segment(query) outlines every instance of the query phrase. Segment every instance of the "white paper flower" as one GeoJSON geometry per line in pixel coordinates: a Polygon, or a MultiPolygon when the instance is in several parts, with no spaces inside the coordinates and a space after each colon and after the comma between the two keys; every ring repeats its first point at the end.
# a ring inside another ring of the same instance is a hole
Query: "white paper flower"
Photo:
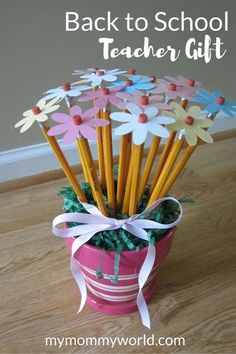
{"type": "Polygon", "coordinates": [[[111,119],[117,121],[126,123],[115,129],[115,134],[120,136],[133,132],[133,140],[134,144],[139,145],[145,142],[148,131],[152,134],[161,137],[166,138],[170,135],[168,131],[163,125],[175,123],[174,119],[167,116],[158,115],[159,111],[156,107],[150,106],[144,110],[136,104],[131,103],[127,105],[127,109],[130,113],[122,112],[116,112],[111,114],[111,119]]]}
{"type": "Polygon", "coordinates": [[[55,88],[47,91],[46,92],[47,95],[44,98],[43,96],[43,100],[49,100],[55,98],[57,98],[58,101],[60,101],[64,98],[69,97],[77,97],[81,95],[83,90],[84,91],[92,88],[86,85],[76,86],[71,86],[74,85],[67,82],[60,87],[55,88]]]}
{"type": "Polygon", "coordinates": [[[86,80],[91,83],[92,86],[99,86],[102,82],[103,81],[113,82],[117,80],[117,77],[118,75],[126,73],[126,71],[122,71],[119,69],[115,69],[109,70],[101,69],[94,73],[86,74],[81,76],[81,78],[86,80]]]}
{"type": "Polygon", "coordinates": [[[94,73],[99,69],[96,67],[94,68],[90,68],[82,70],[81,69],[77,69],[73,71],[72,75],[81,75],[79,76],[92,73],[94,73]]]}
{"type": "Polygon", "coordinates": [[[46,103],[46,102],[42,100],[38,101],[36,105],[32,109],[28,110],[23,113],[24,118],[15,124],[15,128],[21,127],[20,132],[21,133],[25,132],[26,131],[32,126],[35,121],[42,123],[48,120],[48,118],[47,114],[48,114],[57,110],[60,106],[58,104],[54,104],[58,102],[58,99],[54,99],[46,103]]]}

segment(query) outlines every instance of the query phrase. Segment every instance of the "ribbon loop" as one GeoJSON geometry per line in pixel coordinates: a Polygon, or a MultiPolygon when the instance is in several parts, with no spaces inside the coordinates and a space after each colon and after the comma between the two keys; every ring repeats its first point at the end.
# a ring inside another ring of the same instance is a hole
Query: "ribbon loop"
{"type": "MultiPolygon", "coordinates": [[[[167,197],[159,199],[141,213],[134,215],[127,219],[117,219],[106,217],[94,206],[80,201],[80,202],[88,213],[68,213],[62,214],[54,218],[52,230],[55,236],[64,238],[75,237],[72,247],[70,267],[81,293],[81,301],[78,313],[82,310],[86,302],[87,294],[86,283],[75,257],[76,253],[82,245],[89,241],[95,234],[102,231],[113,230],[122,228],[140,239],[148,241],[147,233],[144,229],[170,229],[177,225],[181,220],[183,212],[182,207],[179,201],[172,197],[167,197]],[[173,201],[178,204],[180,211],[178,218],[173,222],[169,224],[163,224],[147,219],[138,219],[142,216],[149,213],[160,205],[164,201],[173,201]],[[78,222],[80,225],[64,229],[58,227],[59,223],[78,222]]],[[[154,245],[150,243],[149,244],[146,256],[139,273],[138,279],[139,289],[137,297],[137,304],[141,317],[143,325],[150,329],[150,318],[146,302],[143,295],[142,290],[152,270],[156,256],[156,250],[154,245]]]]}

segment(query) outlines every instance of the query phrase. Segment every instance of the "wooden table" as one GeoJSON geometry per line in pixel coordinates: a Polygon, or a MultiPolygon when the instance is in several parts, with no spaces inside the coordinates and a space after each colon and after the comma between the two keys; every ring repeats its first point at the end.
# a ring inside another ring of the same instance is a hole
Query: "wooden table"
{"type": "Polygon", "coordinates": [[[203,145],[195,152],[184,171],[172,189],[171,194],[178,198],[183,197],[193,198],[195,204],[184,204],[184,220],[178,228],[171,252],[167,260],[160,267],[158,285],[155,296],[149,305],[152,327],[150,331],[142,327],[138,313],[116,317],[96,313],[86,306],[81,314],[76,314],[79,303],[79,293],[69,269],[69,256],[63,241],[51,236],[51,220],[62,211],[62,202],[56,195],[59,188],[65,184],[65,179],[59,179],[6,192],[0,195],[1,267],[1,335],[0,350],[1,354],[14,353],[124,353],[128,352],[137,353],[236,353],[236,347],[236,230],[236,138],[230,138],[208,146],[203,145]],[[45,337],[84,337],[89,336],[102,337],[142,336],[145,332],[148,336],[154,333],[156,337],[185,337],[185,346],[117,346],[113,348],[100,346],[72,347],[45,347],[45,337]]]}

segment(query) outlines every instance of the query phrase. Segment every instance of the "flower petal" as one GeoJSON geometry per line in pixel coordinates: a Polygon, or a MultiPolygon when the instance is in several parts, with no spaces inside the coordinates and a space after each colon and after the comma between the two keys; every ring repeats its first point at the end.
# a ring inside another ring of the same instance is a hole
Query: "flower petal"
{"type": "Polygon", "coordinates": [[[153,106],[150,106],[144,110],[144,113],[149,117],[155,117],[158,113],[159,112],[158,108],[153,106]]]}
{"type": "Polygon", "coordinates": [[[70,110],[70,116],[72,117],[76,115],[78,115],[82,116],[83,113],[81,107],[77,105],[75,105],[71,107],[70,110]]]}
{"type": "Polygon", "coordinates": [[[156,87],[155,89],[151,90],[150,91],[151,94],[158,94],[165,93],[166,89],[165,91],[165,88],[160,86],[161,87],[156,87]]]}
{"type": "Polygon", "coordinates": [[[91,119],[87,121],[81,124],[84,125],[92,127],[99,127],[108,125],[111,123],[108,120],[104,119],[91,119]]]}
{"type": "Polygon", "coordinates": [[[23,111],[23,116],[26,117],[31,116],[29,115],[33,115],[32,109],[30,109],[28,110],[24,112],[23,111]]]}
{"type": "Polygon", "coordinates": [[[133,140],[134,144],[139,145],[144,143],[146,139],[147,135],[147,124],[142,124],[140,123],[139,125],[138,123],[133,131],[133,140]]]}
{"type": "Polygon", "coordinates": [[[47,133],[49,136],[53,136],[65,133],[68,129],[68,125],[66,124],[58,124],[60,125],[56,125],[50,128],[47,133]]]}
{"type": "Polygon", "coordinates": [[[129,113],[121,112],[115,112],[111,114],[110,117],[112,120],[120,122],[131,122],[133,117],[133,115],[129,113]]]}
{"type": "Polygon", "coordinates": [[[177,102],[171,102],[170,104],[171,106],[174,110],[179,116],[180,117],[183,119],[186,117],[186,111],[182,108],[184,107],[180,106],[177,102]]]}
{"type": "Polygon", "coordinates": [[[48,116],[46,114],[42,113],[39,114],[35,116],[35,121],[40,122],[44,122],[48,120],[48,116]]]}
{"type": "Polygon", "coordinates": [[[151,95],[149,98],[149,100],[150,104],[158,102],[161,102],[163,99],[163,95],[151,95]]]}
{"type": "Polygon", "coordinates": [[[99,96],[98,92],[87,92],[89,93],[85,93],[84,96],[81,97],[77,100],[80,102],[86,102],[91,100],[94,99],[94,98],[99,96]]]}
{"type": "Polygon", "coordinates": [[[35,121],[34,117],[33,116],[29,116],[26,122],[22,127],[20,130],[20,133],[24,133],[26,131],[32,126],[35,121]]]}
{"type": "Polygon", "coordinates": [[[131,122],[132,123],[127,123],[123,124],[117,128],[115,130],[115,135],[124,135],[129,133],[134,130],[135,126],[136,126],[135,123],[131,122]]]}
{"type": "MultiPolygon", "coordinates": [[[[58,98],[56,96],[56,98],[49,101],[46,103],[45,101],[45,107],[47,108],[53,106],[58,102],[58,98]]],[[[42,100],[44,100],[43,98],[42,100]]]]}
{"type": "Polygon", "coordinates": [[[233,108],[231,109],[225,105],[222,105],[221,108],[222,111],[227,115],[231,117],[234,117],[235,115],[235,108],[231,107],[233,108]]]}
{"type": "Polygon", "coordinates": [[[157,122],[159,124],[171,124],[175,123],[175,119],[167,116],[157,116],[154,120],[154,122],[157,122]]]}
{"type": "Polygon", "coordinates": [[[196,132],[199,137],[204,141],[208,143],[213,143],[213,139],[209,133],[205,130],[199,127],[194,128],[196,129],[196,132]]]}
{"type": "Polygon", "coordinates": [[[28,117],[26,117],[22,119],[16,123],[14,127],[17,128],[25,124],[25,123],[28,119],[28,117]]]}
{"type": "Polygon", "coordinates": [[[164,127],[153,121],[154,122],[148,122],[147,127],[148,131],[154,135],[164,138],[168,138],[169,137],[169,133],[168,130],[164,127]]]}
{"type": "Polygon", "coordinates": [[[65,134],[63,138],[63,143],[68,144],[69,144],[76,140],[79,130],[79,126],[75,126],[74,124],[74,127],[69,129],[68,130],[65,134]]]}
{"type": "Polygon", "coordinates": [[[103,80],[110,82],[116,81],[117,80],[117,76],[111,75],[104,75],[103,78],[103,80]]]}
{"type": "Polygon", "coordinates": [[[137,104],[133,103],[128,103],[127,106],[128,111],[133,115],[138,116],[139,114],[143,113],[143,111],[137,104]]]}
{"type": "Polygon", "coordinates": [[[117,93],[117,96],[124,100],[128,100],[129,101],[133,99],[133,96],[132,95],[125,92],[121,92],[117,93]]]}
{"type": "Polygon", "coordinates": [[[185,126],[185,136],[187,141],[189,145],[195,146],[197,143],[197,134],[194,127],[192,126],[193,127],[187,126],[185,126]]]}
{"type": "Polygon", "coordinates": [[[201,110],[199,106],[192,106],[188,109],[187,114],[187,115],[191,116],[196,119],[198,119],[201,114],[201,110]]]}
{"type": "Polygon", "coordinates": [[[195,127],[207,128],[213,126],[214,123],[213,122],[211,119],[207,119],[208,118],[204,119],[198,119],[195,123],[195,127]]]}
{"type": "Polygon", "coordinates": [[[138,83],[134,85],[134,88],[140,90],[150,90],[154,88],[155,88],[155,84],[153,83],[138,83]]]}
{"type": "Polygon", "coordinates": [[[112,104],[118,106],[123,103],[123,100],[115,95],[110,95],[109,99],[112,104]]]}
{"type": "Polygon", "coordinates": [[[108,96],[106,95],[102,95],[98,97],[95,102],[96,107],[101,109],[106,108],[108,101],[108,96]]]}
{"type": "Polygon", "coordinates": [[[100,110],[96,107],[92,107],[94,108],[91,108],[87,110],[82,113],[82,118],[88,119],[89,118],[94,118],[99,111],[100,110]]]}
{"type": "Polygon", "coordinates": [[[220,107],[219,106],[217,103],[212,103],[208,104],[205,108],[205,110],[209,113],[213,113],[211,114],[217,113],[220,107]]]}
{"type": "Polygon", "coordinates": [[[168,126],[168,128],[172,130],[173,131],[177,131],[185,128],[185,125],[183,121],[177,121],[177,122],[168,126]]]}
{"type": "Polygon", "coordinates": [[[82,136],[90,140],[96,140],[97,138],[97,133],[95,129],[87,125],[83,125],[83,123],[80,127],[80,132],[82,136]]]}
{"type": "Polygon", "coordinates": [[[51,119],[57,122],[62,123],[67,123],[69,122],[71,117],[67,114],[63,113],[55,113],[51,115],[51,119]]]}
{"type": "Polygon", "coordinates": [[[47,107],[42,111],[46,114],[48,114],[52,112],[57,110],[60,106],[61,105],[55,105],[53,106],[47,107]]]}
{"type": "Polygon", "coordinates": [[[61,93],[59,94],[58,92],[54,92],[54,93],[49,94],[43,97],[43,98],[45,101],[50,100],[56,98],[59,100],[60,98],[60,100],[66,96],[61,94],[61,93]]]}

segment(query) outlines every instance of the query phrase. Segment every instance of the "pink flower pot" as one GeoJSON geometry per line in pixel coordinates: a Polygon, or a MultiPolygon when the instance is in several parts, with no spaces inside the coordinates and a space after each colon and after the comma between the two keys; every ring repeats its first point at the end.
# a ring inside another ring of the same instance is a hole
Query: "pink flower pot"
{"type": "MultiPolygon", "coordinates": [[[[147,247],[137,251],[125,251],[121,253],[119,271],[118,282],[112,283],[107,275],[114,275],[114,265],[115,251],[103,251],[86,243],[76,252],[75,257],[80,267],[86,282],[88,293],[87,300],[87,304],[94,309],[101,312],[109,314],[127,314],[137,310],[136,299],[138,292],[138,275],[144,261],[147,251],[147,247]],[[99,266],[102,268],[104,278],[97,278],[96,271],[99,266]]],[[[164,237],[156,243],[156,259],[151,273],[143,289],[143,292],[146,302],[150,301],[155,289],[158,266],[168,255],[171,245],[175,229],[170,229],[164,237]]],[[[74,239],[69,237],[66,241],[68,249],[70,250],[74,239]]]]}

